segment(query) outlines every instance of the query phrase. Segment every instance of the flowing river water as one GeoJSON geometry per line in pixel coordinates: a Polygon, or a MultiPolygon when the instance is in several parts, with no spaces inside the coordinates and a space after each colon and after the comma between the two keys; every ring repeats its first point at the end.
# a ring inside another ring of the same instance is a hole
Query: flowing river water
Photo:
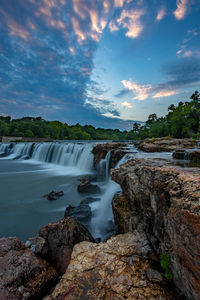
{"type": "MultiPolygon", "coordinates": [[[[109,165],[110,155],[108,153],[105,159],[101,160],[96,171],[94,168],[92,150],[96,142],[53,142],[51,143],[10,143],[6,144],[0,143],[0,237],[5,236],[16,236],[25,241],[28,237],[35,236],[41,227],[49,223],[57,221],[64,217],[64,212],[67,206],[78,206],[87,196],[77,192],[77,186],[83,178],[92,178],[100,188],[100,193],[88,195],[99,200],[90,203],[92,213],[92,217],[88,228],[95,239],[105,240],[109,236],[110,230],[114,225],[112,209],[112,199],[115,194],[121,190],[119,185],[112,181],[109,176],[109,165]],[[49,201],[41,196],[53,191],[51,190],[64,191],[64,196],[54,201],[49,201]]],[[[134,157],[158,157],[171,158],[171,153],[146,154],[142,152],[138,152],[133,145],[127,147],[129,152],[123,157],[116,167],[134,157]]]]}

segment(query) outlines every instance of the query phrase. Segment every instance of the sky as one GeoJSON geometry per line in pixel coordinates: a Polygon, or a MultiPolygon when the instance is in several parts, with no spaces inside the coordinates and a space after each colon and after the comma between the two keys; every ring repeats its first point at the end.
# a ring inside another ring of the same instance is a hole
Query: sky
{"type": "Polygon", "coordinates": [[[90,124],[96,127],[117,128],[124,130],[131,129],[134,121],[146,121],[150,114],[155,113],[160,117],[165,115],[170,104],[176,104],[180,101],[188,101],[193,92],[200,89],[200,0],[0,0],[0,115],[9,115],[13,118],[18,118],[26,116],[41,116],[47,120],[57,120],[71,124],[90,124]]]}

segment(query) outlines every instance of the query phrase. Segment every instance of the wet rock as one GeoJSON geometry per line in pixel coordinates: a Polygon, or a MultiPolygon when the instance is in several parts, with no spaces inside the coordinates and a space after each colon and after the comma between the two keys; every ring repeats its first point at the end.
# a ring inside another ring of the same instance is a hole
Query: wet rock
{"type": "Polygon", "coordinates": [[[74,245],[84,240],[89,241],[94,241],[87,229],[76,220],[74,216],[69,218],[63,219],[61,221],[47,225],[40,230],[36,238],[32,240],[33,242],[30,247],[35,246],[36,253],[44,258],[55,267],[60,274],[64,273],[69,263],[74,245]]]}
{"type": "Polygon", "coordinates": [[[63,196],[64,194],[64,192],[63,191],[59,191],[55,192],[57,191],[54,191],[50,192],[50,193],[43,196],[43,198],[47,198],[46,199],[51,201],[52,200],[57,200],[58,198],[63,196]]]}
{"type": "Polygon", "coordinates": [[[141,142],[138,146],[138,149],[147,152],[170,152],[179,149],[188,149],[195,148],[197,145],[196,141],[192,141],[189,139],[184,139],[166,138],[157,138],[154,140],[150,139],[146,139],[142,141],[141,142]]]}
{"type": "Polygon", "coordinates": [[[123,201],[120,205],[120,200],[114,203],[114,214],[118,219],[123,218],[124,222],[121,226],[121,231],[143,230],[146,234],[155,251],[159,256],[161,253],[170,254],[170,261],[169,268],[172,272],[174,284],[180,289],[187,299],[200,300],[199,275],[200,277],[200,260],[199,256],[200,250],[200,168],[181,168],[176,166],[172,166],[168,163],[160,160],[155,160],[133,159],[119,168],[111,170],[111,178],[121,185],[123,192],[123,201]]]}
{"type": "Polygon", "coordinates": [[[96,167],[98,163],[99,163],[101,159],[104,159],[109,151],[111,152],[110,161],[110,167],[114,167],[119,160],[127,153],[126,148],[126,143],[120,142],[114,142],[112,143],[97,144],[93,149],[92,152],[94,155],[94,163],[96,167]]]}
{"type": "Polygon", "coordinates": [[[38,299],[44,295],[47,291],[51,285],[55,284],[56,280],[58,279],[58,275],[54,268],[51,266],[44,260],[38,257],[28,249],[25,246],[19,239],[13,237],[9,238],[0,238],[0,299],[4,300],[19,299],[38,299]]]}
{"type": "Polygon", "coordinates": [[[90,222],[92,215],[91,209],[89,205],[83,203],[76,207],[68,206],[65,211],[64,217],[66,218],[68,217],[75,216],[78,221],[85,226],[88,226],[90,222]]]}
{"type": "Polygon", "coordinates": [[[134,234],[126,234],[113,237],[105,243],[93,244],[95,243],[84,242],[77,244],[74,248],[71,260],[67,270],[51,295],[45,300],[55,300],[69,292],[67,295],[67,299],[71,300],[78,299],[96,300],[97,299],[127,299],[131,300],[136,299],[174,299],[172,295],[161,287],[157,282],[149,281],[146,275],[146,270],[151,267],[148,259],[144,258],[142,250],[137,248],[138,242],[144,238],[137,232],[132,233],[134,234]]]}
{"type": "Polygon", "coordinates": [[[184,149],[178,149],[174,151],[172,155],[173,159],[177,159],[184,160],[186,157],[186,150],[184,149]]]}
{"type": "Polygon", "coordinates": [[[154,282],[159,282],[161,283],[166,281],[161,273],[156,270],[149,268],[146,271],[147,278],[151,281],[154,282]]]}
{"type": "Polygon", "coordinates": [[[200,150],[196,150],[192,151],[188,151],[186,155],[186,158],[193,162],[193,163],[197,163],[198,165],[200,162],[200,150]]]}
{"type": "Polygon", "coordinates": [[[100,193],[100,189],[98,185],[92,184],[88,181],[85,181],[78,185],[78,189],[77,187],[79,193],[100,193]]]}

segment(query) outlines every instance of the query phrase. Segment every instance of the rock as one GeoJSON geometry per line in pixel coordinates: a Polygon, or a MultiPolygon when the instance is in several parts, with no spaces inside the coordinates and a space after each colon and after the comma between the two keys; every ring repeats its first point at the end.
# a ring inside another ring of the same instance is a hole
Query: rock
{"type": "Polygon", "coordinates": [[[85,181],[78,185],[78,189],[77,187],[79,193],[100,193],[100,189],[98,185],[91,184],[89,181],[85,181]]]}
{"type": "Polygon", "coordinates": [[[149,267],[146,271],[147,278],[151,281],[154,282],[158,282],[162,283],[166,281],[161,273],[156,270],[150,268],[149,267]]]}
{"type": "Polygon", "coordinates": [[[85,226],[88,226],[90,222],[92,215],[91,209],[89,205],[87,204],[80,204],[79,206],[75,207],[70,206],[70,205],[66,208],[64,216],[65,218],[73,216],[75,216],[78,221],[85,226]]]}
{"type": "Polygon", "coordinates": [[[184,139],[166,138],[157,138],[154,140],[150,139],[146,139],[142,141],[141,142],[138,146],[138,149],[147,152],[170,152],[179,149],[188,149],[195,148],[197,144],[196,141],[192,141],[189,139],[184,139]]]}
{"type": "Polygon", "coordinates": [[[186,150],[184,149],[178,149],[174,151],[172,155],[173,159],[178,159],[182,160],[186,159],[186,150]]]}
{"type": "Polygon", "coordinates": [[[98,144],[93,148],[92,152],[94,156],[94,163],[96,167],[102,158],[103,159],[104,159],[109,151],[111,152],[110,161],[110,167],[114,167],[119,160],[127,153],[126,148],[126,143],[122,142],[114,142],[110,143],[98,144]]]}
{"type": "Polygon", "coordinates": [[[187,151],[186,155],[186,159],[187,159],[194,163],[200,164],[200,150],[195,150],[191,151],[187,151]]]}
{"type": "Polygon", "coordinates": [[[55,223],[49,224],[42,228],[35,239],[33,239],[33,244],[35,248],[37,255],[40,255],[55,267],[60,274],[64,273],[69,263],[74,245],[84,240],[89,241],[94,241],[87,229],[76,220],[75,217],[70,217],[55,223]]]}
{"type": "Polygon", "coordinates": [[[0,238],[0,299],[4,300],[19,299],[37,299],[41,298],[58,279],[58,275],[54,268],[51,266],[44,260],[38,257],[28,249],[25,246],[20,240],[14,237],[8,238],[0,238]]]}
{"type": "Polygon", "coordinates": [[[150,266],[150,261],[143,257],[143,252],[136,247],[142,238],[137,231],[132,234],[130,233],[113,237],[105,243],[93,244],[95,243],[84,242],[77,244],[74,248],[71,260],[67,270],[53,292],[46,300],[56,300],[68,293],[66,297],[68,300],[81,299],[93,300],[100,299],[127,299],[131,300],[136,299],[174,299],[171,294],[157,283],[152,281],[149,281],[146,275],[146,271],[150,266]]]}
{"type": "Polygon", "coordinates": [[[64,192],[62,191],[57,191],[59,192],[54,191],[50,192],[50,193],[43,196],[43,198],[45,198],[51,201],[52,200],[56,200],[60,197],[64,195],[64,192]]]}
{"type": "Polygon", "coordinates": [[[121,185],[123,192],[122,207],[120,207],[120,200],[114,203],[114,214],[118,220],[122,217],[125,221],[125,225],[121,225],[121,230],[125,232],[128,230],[143,230],[147,236],[156,253],[160,256],[161,253],[170,254],[170,263],[169,268],[172,272],[174,284],[180,289],[187,299],[191,299],[195,300],[200,299],[200,288],[199,284],[200,270],[200,168],[181,168],[176,166],[172,166],[168,163],[164,161],[155,160],[133,159],[119,168],[111,170],[111,178],[121,185]],[[127,211],[123,207],[125,206],[127,211]]]}

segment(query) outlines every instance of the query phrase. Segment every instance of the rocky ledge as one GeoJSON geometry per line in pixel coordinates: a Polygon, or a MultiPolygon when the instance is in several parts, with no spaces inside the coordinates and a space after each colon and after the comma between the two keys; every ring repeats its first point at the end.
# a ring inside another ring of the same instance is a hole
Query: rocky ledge
{"type": "Polygon", "coordinates": [[[93,148],[92,152],[94,156],[94,164],[95,166],[99,163],[101,159],[104,159],[109,151],[110,151],[110,168],[115,167],[116,163],[125,155],[126,151],[126,143],[122,142],[112,142],[103,144],[98,144],[93,148]]]}
{"type": "Polygon", "coordinates": [[[189,149],[194,148],[197,146],[197,142],[189,139],[185,139],[165,138],[157,138],[155,139],[146,139],[140,142],[138,146],[137,144],[136,147],[140,150],[147,152],[171,152],[178,149],[189,149]]]}
{"type": "Polygon", "coordinates": [[[196,168],[185,169],[169,165],[167,162],[156,160],[133,159],[119,168],[110,170],[112,179],[119,183],[123,190],[123,195],[116,197],[113,204],[115,219],[118,226],[118,231],[122,233],[124,232],[138,230],[145,232],[149,241],[157,255],[170,255],[170,260],[169,269],[172,274],[174,283],[180,290],[187,299],[196,300],[200,299],[200,195],[200,169],[196,168]]]}
{"type": "Polygon", "coordinates": [[[167,291],[166,282],[160,273],[152,268],[151,263],[148,257],[151,252],[151,249],[145,236],[136,232],[116,236],[111,238],[105,243],[96,244],[88,242],[83,242],[75,246],[73,251],[71,260],[67,270],[51,295],[44,300],[68,299],[69,300],[79,299],[96,300],[110,299],[114,300],[127,299],[131,300],[136,299],[146,299],[144,300],[155,299],[174,299],[172,295],[167,291]]]}

